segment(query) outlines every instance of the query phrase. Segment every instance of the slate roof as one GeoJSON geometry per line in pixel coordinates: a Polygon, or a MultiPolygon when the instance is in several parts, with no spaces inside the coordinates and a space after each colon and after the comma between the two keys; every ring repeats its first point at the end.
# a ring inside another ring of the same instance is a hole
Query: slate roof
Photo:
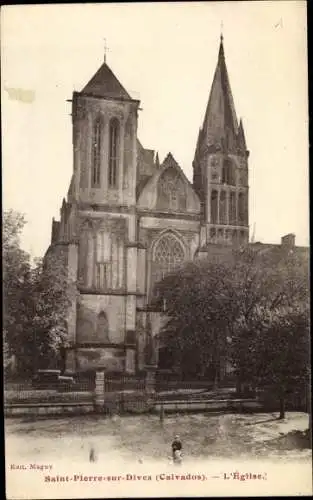
{"type": "Polygon", "coordinates": [[[97,97],[109,98],[122,99],[133,100],[128,93],[119,81],[107,64],[104,62],[92,78],[83,89],[81,92],[85,94],[91,95],[97,97]]]}

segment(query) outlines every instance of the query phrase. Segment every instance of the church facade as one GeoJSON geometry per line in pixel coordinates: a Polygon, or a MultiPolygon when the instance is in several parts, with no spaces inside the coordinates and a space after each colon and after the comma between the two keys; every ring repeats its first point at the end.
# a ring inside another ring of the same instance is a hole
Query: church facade
{"type": "Polygon", "coordinates": [[[157,152],[143,147],[137,136],[139,101],[132,99],[105,62],[82,90],[73,94],[72,102],[73,150],[73,173],[67,196],[63,201],[59,221],[53,220],[51,244],[45,256],[56,255],[66,263],[70,279],[74,282],[77,292],[75,300],[69,311],[68,324],[69,347],[66,356],[66,369],[73,371],[100,369],[128,373],[135,373],[158,364],[158,349],[157,340],[164,316],[151,305],[155,283],[167,273],[184,262],[205,255],[217,255],[235,245],[249,243],[248,202],[248,153],[242,122],[237,119],[225,61],[223,41],[221,37],[216,68],[204,118],[198,137],[193,164],[193,182],[189,182],[171,152],[160,162],[157,152]]]}

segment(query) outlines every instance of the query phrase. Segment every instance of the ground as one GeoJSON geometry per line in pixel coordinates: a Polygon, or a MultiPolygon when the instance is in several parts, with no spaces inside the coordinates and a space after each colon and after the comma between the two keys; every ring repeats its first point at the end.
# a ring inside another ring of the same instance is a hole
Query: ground
{"type": "Polygon", "coordinates": [[[305,446],[305,440],[297,439],[308,427],[308,415],[301,413],[288,413],[284,421],[277,420],[277,414],[233,415],[232,414],[167,414],[162,424],[158,415],[146,415],[118,417],[88,416],[47,419],[6,419],[5,429],[6,453],[6,491],[8,499],[110,498],[119,497],[236,496],[310,495],[312,491],[311,453],[305,446]],[[182,465],[177,468],[169,461],[171,441],[177,432],[181,435],[184,453],[182,465]],[[90,453],[93,448],[97,462],[90,462],[90,453]],[[23,470],[13,468],[22,465],[23,470]]]}
{"type": "Polygon", "coordinates": [[[31,461],[36,457],[41,460],[56,460],[67,455],[83,461],[88,459],[89,450],[92,446],[96,449],[98,456],[103,455],[107,458],[120,456],[133,461],[141,460],[167,460],[170,450],[171,441],[176,433],[180,434],[183,444],[185,461],[207,458],[229,458],[268,457],[289,459],[306,460],[310,454],[309,450],[304,448],[302,444],[290,439],[287,444],[282,435],[294,430],[303,431],[308,428],[308,414],[288,412],[284,421],[277,420],[277,414],[232,415],[228,414],[178,414],[166,415],[162,425],[157,415],[148,415],[105,418],[101,416],[88,416],[48,419],[7,419],[6,426],[7,460],[17,449],[20,459],[31,461]]]}

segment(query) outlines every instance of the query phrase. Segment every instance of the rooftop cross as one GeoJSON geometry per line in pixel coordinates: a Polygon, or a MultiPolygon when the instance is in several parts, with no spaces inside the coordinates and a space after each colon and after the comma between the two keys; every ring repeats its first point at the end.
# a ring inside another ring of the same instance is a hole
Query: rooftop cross
{"type": "Polygon", "coordinates": [[[223,21],[221,21],[221,34],[220,37],[222,43],[223,41],[223,37],[224,39],[223,34],[223,21]]]}
{"type": "Polygon", "coordinates": [[[104,62],[106,62],[106,57],[107,53],[109,50],[109,49],[106,42],[106,38],[102,39],[104,40],[104,62]]]}

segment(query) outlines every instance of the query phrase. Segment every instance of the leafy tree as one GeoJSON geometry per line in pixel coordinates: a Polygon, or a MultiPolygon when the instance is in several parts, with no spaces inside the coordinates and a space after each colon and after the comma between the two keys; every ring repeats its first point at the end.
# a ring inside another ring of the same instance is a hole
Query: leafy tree
{"type": "MultiPolygon", "coordinates": [[[[239,392],[243,383],[248,381],[253,383],[256,379],[255,372],[259,359],[266,365],[266,353],[256,341],[261,342],[262,337],[256,332],[268,332],[269,318],[276,318],[273,324],[277,325],[278,317],[284,318],[287,310],[292,318],[292,311],[307,310],[309,297],[308,270],[308,264],[307,255],[294,252],[285,252],[280,247],[265,251],[255,250],[247,250],[242,254],[243,259],[237,254],[236,259],[238,259],[233,277],[236,286],[231,290],[238,303],[238,314],[233,318],[230,330],[232,341],[232,347],[231,351],[232,361],[236,369],[239,392]],[[264,359],[260,357],[263,352],[264,359]]],[[[275,352],[275,344],[274,339],[269,345],[275,352]]],[[[256,382],[261,383],[260,376],[256,382]]],[[[277,367],[279,371],[279,362],[277,367]]]]}
{"type": "Polygon", "coordinates": [[[6,333],[4,330],[3,339],[3,363],[5,372],[7,371],[11,363],[11,358],[10,354],[9,347],[6,337],[6,333]]]}
{"type": "Polygon", "coordinates": [[[269,386],[280,402],[280,419],[285,418],[285,401],[288,393],[295,392],[306,385],[309,380],[309,354],[310,350],[309,329],[309,311],[306,305],[277,308],[273,310],[263,311],[262,318],[254,332],[250,345],[250,352],[252,364],[252,374],[257,386],[269,386]]]}
{"type": "Polygon", "coordinates": [[[65,250],[61,247],[48,252],[44,260],[36,258],[34,266],[30,265],[30,256],[20,248],[20,236],[26,222],[22,214],[9,210],[4,213],[3,222],[4,302],[4,336],[3,345],[5,353],[5,366],[9,367],[13,355],[17,363],[16,369],[19,375],[28,376],[36,369],[41,368],[56,367],[62,362],[61,355],[67,345],[67,323],[69,311],[76,299],[76,289],[73,280],[69,277],[65,250]]]}
{"type": "Polygon", "coordinates": [[[24,364],[23,360],[27,363],[30,354],[24,341],[29,326],[31,307],[31,277],[30,256],[20,248],[20,236],[26,222],[23,215],[12,210],[4,211],[3,218],[3,292],[4,298],[3,302],[4,308],[4,344],[7,361],[14,354],[19,362],[19,370],[23,372],[24,364]]]}
{"type": "Polygon", "coordinates": [[[76,291],[75,284],[69,279],[67,266],[65,261],[66,255],[61,252],[55,253],[51,252],[46,257],[44,261],[38,260],[32,274],[33,281],[32,283],[33,287],[32,291],[33,299],[34,314],[32,322],[33,332],[33,340],[35,347],[35,362],[36,368],[45,368],[61,366],[63,362],[62,355],[65,349],[68,345],[68,316],[69,310],[76,298],[76,291]]]}
{"type": "Polygon", "coordinates": [[[307,258],[303,255],[287,251],[281,247],[265,247],[261,245],[243,248],[233,251],[217,262],[207,259],[189,263],[165,278],[157,287],[157,296],[166,303],[166,310],[169,320],[162,333],[163,337],[169,348],[175,351],[182,372],[187,371],[186,360],[192,365],[200,365],[200,371],[205,375],[209,366],[214,367],[213,374],[217,377],[221,358],[227,356],[229,352],[237,374],[239,391],[243,382],[256,380],[255,371],[254,354],[258,352],[255,337],[257,330],[263,331],[260,325],[275,312],[288,308],[292,309],[308,303],[308,273],[307,258]]]}
{"type": "Polygon", "coordinates": [[[219,367],[220,351],[225,349],[227,323],[231,319],[223,313],[227,297],[226,292],[229,279],[226,266],[205,261],[196,261],[187,264],[178,271],[167,276],[157,287],[157,293],[160,299],[166,301],[166,310],[169,320],[161,334],[169,348],[174,351],[177,363],[180,367],[181,373],[187,375],[187,373],[195,375],[199,373],[203,375],[207,372],[208,367],[214,365],[214,374],[216,375],[219,367]]]}

